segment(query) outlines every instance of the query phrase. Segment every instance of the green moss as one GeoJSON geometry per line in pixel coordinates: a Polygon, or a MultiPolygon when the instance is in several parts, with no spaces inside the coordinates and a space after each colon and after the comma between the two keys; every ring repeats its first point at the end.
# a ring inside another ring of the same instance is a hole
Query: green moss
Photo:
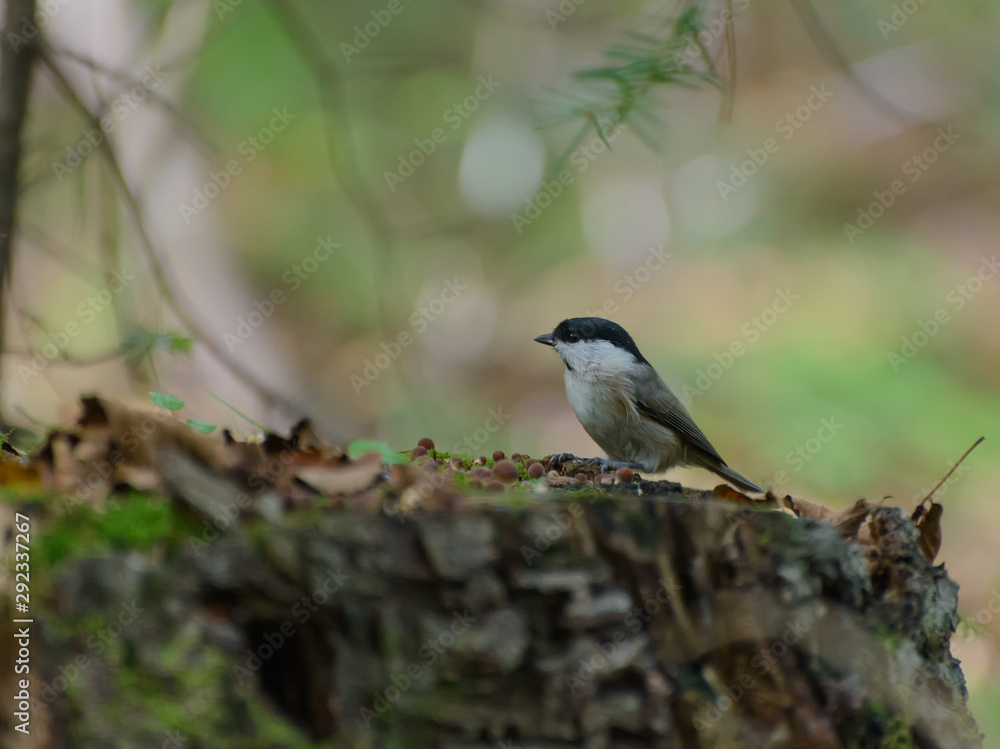
{"type": "Polygon", "coordinates": [[[892,713],[883,705],[869,701],[865,705],[867,719],[864,726],[864,736],[855,737],[856,742],[847,742],[852,746],[871,746],[880,749],[913,749],[913,743],[910,722],[904,716],[892,713]]]}
{"type": "Polygon", "coordinates": [[[169,501],[155,496],[135,492],[113,499],[105,513],[99,513],[87,504],[78,505],[46,526],[36,538],[32,551],[33,557],[42,567],[50,569],[66,559],[93,556],[103,556],[114,550],[148,550],[158,543],[171,538],[176,527],[173,508],[169,501]]]}
{"type": "Polygon", "coordinates": [[[904,635],[900,631],[891,629],[884,622],[878,621],[874,623],[874,631],[881,640],[886,643],[887,647],[892,650],[896,650],[902,643],[904,639],[904,635]]]}
{"type": "Polygon", "coordinates": [[[10,505],[16,508],[23,508],[28,505],[36,503],[43,504],[47,504],[51,498],[51,493],[41,488],[29,488],[14,486],[0,486],[0,502],[10,505]]]}
{"type": "Polygon", "coordinates": [[[275,746],[314,749],[330,744],[317,744],[305,739],[297,727],[266,705],[257,693],[253,680],[241,685],[233,670],[234,662],[204,642],[205,631],[196,623],[182,628],[159,652],[160,665],[167,673],[152,674],[141,666],[124,662],[113,663],[112,671],[115,675],[116,697],[100,709],[102,720],[134,735],[147,735],[172,730],[184,737],[199,739],[205,746],[262,749],[275,746]]]}
{"type": "Polygon", "coordinates": [[[275,746],[289,747],[291,749],[315,749],[332,745],[324,743],[315,743],[306,739],[294,726],[272,712],[257,699],[248,701],[247,708],[250,719],[256,727],[257,733],[252,744],[239,744],[243,746],[251,746],[263,749],[275,746]]]}

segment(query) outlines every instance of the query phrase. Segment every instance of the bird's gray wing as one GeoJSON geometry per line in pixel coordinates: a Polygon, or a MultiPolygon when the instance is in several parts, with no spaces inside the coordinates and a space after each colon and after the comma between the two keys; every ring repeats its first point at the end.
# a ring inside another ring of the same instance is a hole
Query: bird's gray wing
{"type": "Polygon", "coordinates": [[[635,405],[638,412],[643,416],[677,433],[687,445],[724,465],[725,462],[694,421],[683,405],[651,367],[649,372],[638,380],[635,391],[635,405]]]}

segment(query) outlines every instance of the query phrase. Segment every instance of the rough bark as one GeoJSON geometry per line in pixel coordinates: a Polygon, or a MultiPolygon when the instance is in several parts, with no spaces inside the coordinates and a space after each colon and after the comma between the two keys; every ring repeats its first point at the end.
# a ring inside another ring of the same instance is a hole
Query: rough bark
{"type": "MultiPolygon", "coordinates": [[[[272,520],[236,518],[217,539],[197,513],[193,529],[183,517],[236,501],[235,489],[209,475],[175,470],[178,501],[170,514],[174,543],[167,553],[112,552],[101,558],[65,560],[51,580],[37,640],[46,688],[36,692],[36,717],[48,733],[37,746],[126,747],[138,746],[237,747],[292,746],[306,736],[325,746],[555,749],[573,747],[978,747],[959,664],[948,652],[956,623],[957,586],[923,557],[911,519],[897,508],[875,508],[856,529],[722,502],[666,482],[632,485],[631,494],[553,491],[539,499],[505,495],[464,498],[447,511],[393,516],[361,509],[303,513],[272,520]],[[89,657],[71,680],[65,677],[80,653],[89,657]]],[[[271,513],[260,497],[254,512],[271,513]]]]}

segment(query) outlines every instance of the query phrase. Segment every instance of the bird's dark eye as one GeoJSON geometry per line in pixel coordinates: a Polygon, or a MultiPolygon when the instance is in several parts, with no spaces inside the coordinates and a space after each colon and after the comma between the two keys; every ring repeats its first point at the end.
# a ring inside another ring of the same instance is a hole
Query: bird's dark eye
{"type": "Polygon", "coordinates": [[[569,333],[566,338],[567,342],[572,343],[578,342],[580,340],[579,335],[573,333],[569,333]]]}

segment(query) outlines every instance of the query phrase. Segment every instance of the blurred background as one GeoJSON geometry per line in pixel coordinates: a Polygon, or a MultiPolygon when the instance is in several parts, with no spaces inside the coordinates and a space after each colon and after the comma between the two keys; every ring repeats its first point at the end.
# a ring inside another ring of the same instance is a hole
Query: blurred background
{"type": "MultiPolygon", "coordinates": [[[[986,1],[841,3],[816,10],[804,2],[587,3],[582,0],[247,2],[240,0],[74,0],[44,4],[37,19],[53,64],[35,75],[26,130],[25,183],[5,316],[1,404],[7,422],[40,433],[73,417],[78,395],[91,392],[148,405],[151,389],[184,399],[184,414],[249,437],[256,430],[219,400],[279,432],[307,414],[331,442],[374,437],[405,450],[427,435],[442,449],[464,453],[599,454],[569,409],[558,357],[530,340],[569,316],[603,315],[624,325],[730,464],[759,484],[842,508],[862,496],[912,508],[981,434],[987,439],[936,495],[944,506],[942,560],[959,584],[963,624],[954,642],[988,746],[1000,747],[1000,265],[997,258],[1000,146],[1000,7],[986,1]]],[[[675,471],[670,477],[701,488],[718,482],[704,471],[675,471]]]]}

